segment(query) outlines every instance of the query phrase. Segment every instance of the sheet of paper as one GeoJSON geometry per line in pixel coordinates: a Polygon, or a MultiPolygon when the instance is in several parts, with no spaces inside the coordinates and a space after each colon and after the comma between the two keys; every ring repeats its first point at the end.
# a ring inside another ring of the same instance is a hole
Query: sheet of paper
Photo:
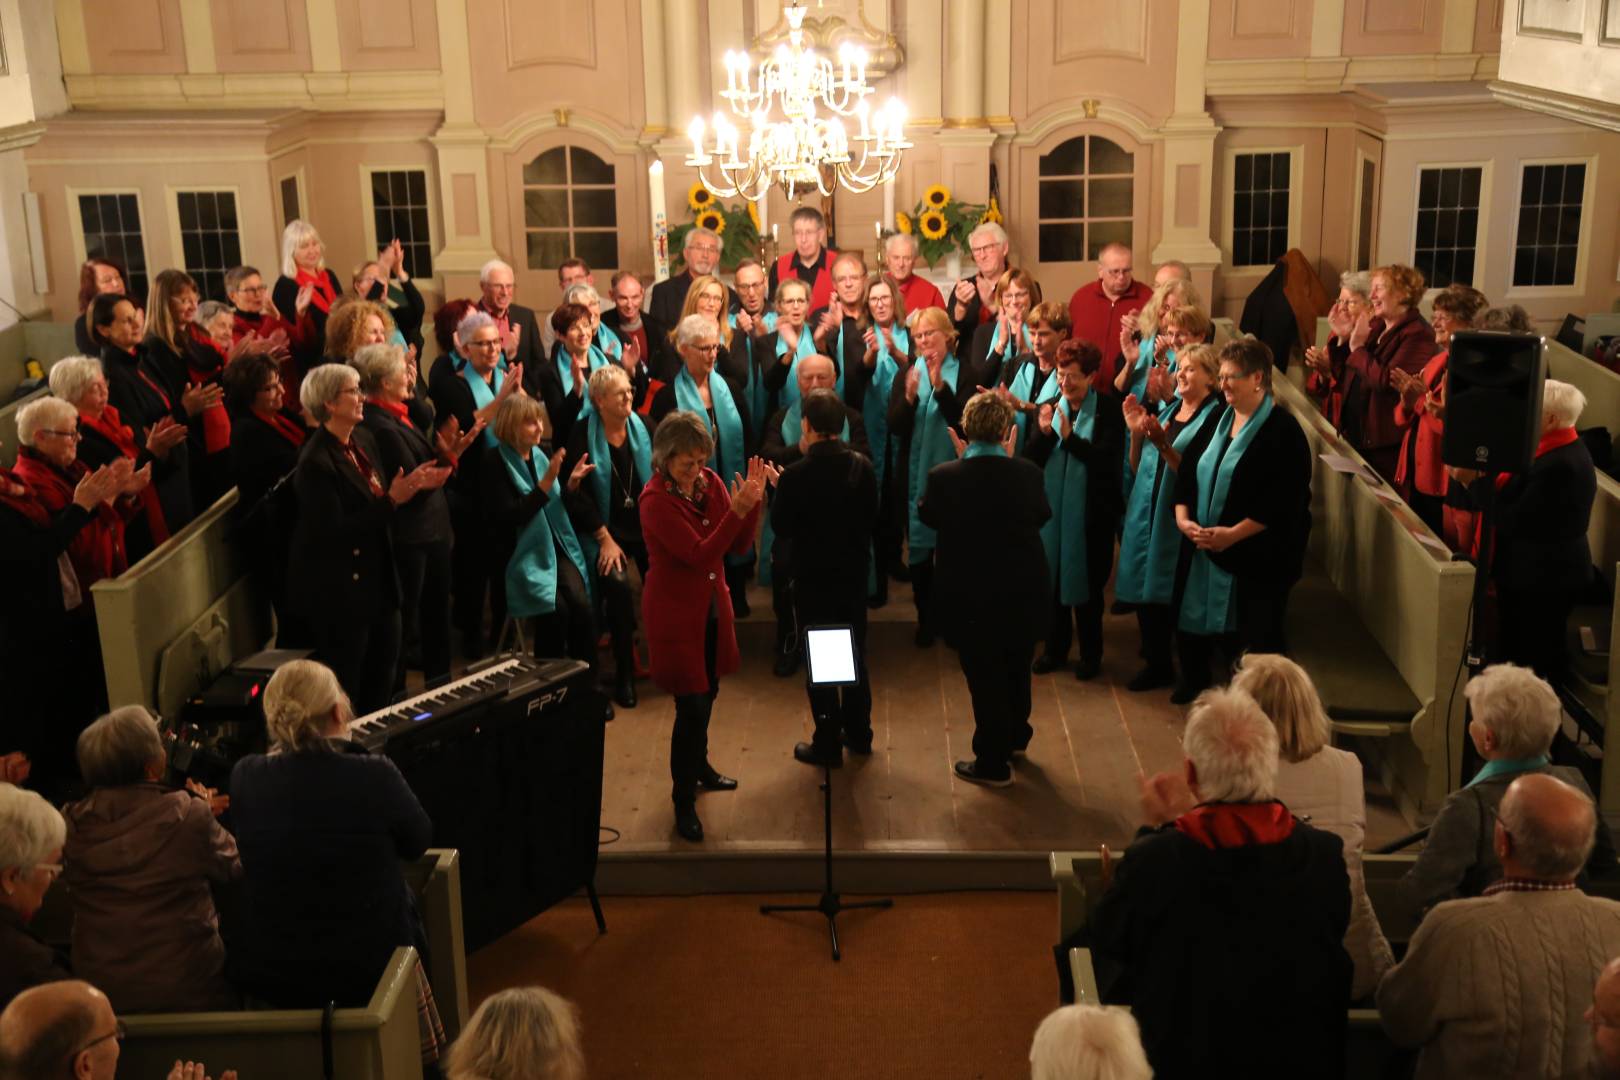
{"type": "Polygon", "coordinates": [[[1381,482],[1376,474],[1367,466],[1345,456],[1329,453],[1323,453],[1318,456],[1322,461],[1335,471],[1346,474],[1358,476],[1367,481],[1375,487],[1380,486],[1381,482]]]}
{"type": "Polygon", "coordinates": [[[1438,554],[1449,558],[1452,553],[1449,547],[1442,541],[1434,536],[1425,529],[1409,527],[1408,531],[1421,543],[1438,554]]]}

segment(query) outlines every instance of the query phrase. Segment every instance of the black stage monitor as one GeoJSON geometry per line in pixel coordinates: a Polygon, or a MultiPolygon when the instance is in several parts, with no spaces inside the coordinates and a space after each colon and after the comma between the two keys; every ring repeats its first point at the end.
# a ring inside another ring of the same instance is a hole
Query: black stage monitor
{"type": "Polygon", "coordinates": [[[811,626],[805,630],[807,668],[810,686],[844,686],[857,684],[855,646],[852,627],[848,625],[811,626]]]}
{"type": "Polygon", "coordinates": [[[1537,335],[1491,331],[1462,331],[1451,336],[1447,366],[1446,408],[1441,457],[1447,465],[1490,473],[1521,472],[1529,469],[1540,437],[1543,390],[1546,372],[1543,338],[1537,335]]]}

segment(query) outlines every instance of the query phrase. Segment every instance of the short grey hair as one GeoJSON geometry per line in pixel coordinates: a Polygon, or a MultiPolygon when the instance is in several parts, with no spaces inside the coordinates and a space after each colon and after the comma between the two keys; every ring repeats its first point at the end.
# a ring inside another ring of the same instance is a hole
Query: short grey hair
{"type": "Polygon", "coordinates": [[[357,371],[345,363],[325,363],[312,368],[302,381],[299,394],[300,402],[316,422],[324,424],[330,417],[330,403],[351,386],[358,386],[359,376],[357,371]]]}
{"type": "Polygon", "coordinates": [[[1194,764],[1199,798],[1207,802],[1262,802],[1274,797],[1280,745],[1276,728],[1253,698],[1241,690],[1227,688],[1206,691],[1195,700],[1189,713],[1182,741],[1186,757],[1194,764]]]}
{"type": "Polygon", "coordinates": [[[1089,1005],[1070,1005],[1058,1008],[1046,1017],[1037,1028],[1030,1048],[1031,1080],[1151,1080],[1153,1073],[1142,1046],[1138,1024],[1127,1008],[1089,1005]]]}
{"type": "Polygon", "coordinates": [[[1513,856],[1535,879],[1547,881],[1566,881],[1575,879],[1585,867],[1595,845],[1597,821],[1595,808],[1589,796],[1555,777],[1549,776],[1545,780],[1558,785],[1577,798],[1584,810],[1584,820],[1573,833],[1568,828],[1557,828],[1527,810],[1525,802],[1516,796],[1511,785],[1498,808],[1497,816],[1503,828],[1514,839],[1513,856]]]}
{"type": "Polygon", "coordinates": [[[1490,665],[1464,685],[1464,692],[1474,720],[1492,732],[1502,755],[1510,759],[1533,758],[1547,753],[1561,724],[1562,708],[1556,693],[1549,684],[1528,668],[1508,663],[1490,665]]]}
{"type": "Polygon", "coordinates": [[[1371,271],[1346,271],[1340,274],[1340,287],[1364,298],[1370,297],[1371,279],[1371,271]]]}
{"type": "Polygon", "coordinates": [[[0,782],[0,869],[28,870],[46,860],[49,855],[63,846],[66,838],[66,824],[61,814],[38,793],[0,782]]]}
{"type": "Polygon", "coordinates": [[[198,326],[206,330],[210,322],[221,314],[233,315],[235,310],[231,305],[215,300],[206,300],[198,305],[193,316],[193,322],[198,326]]]}
{"type": "Polygon", "coordinates": [[[587,307],[599,307],[601,302],[601,296],[593,286],[583,282],[577,282],[569,287],[563,294],[563,304],[577,303],[587,307]]]}
{"type": "Polygon", "coordinates": [[[486,284],[492,271],[503,269],[515,276],[513,269],[510,264],[499,258],[494,258],[487,261],[481,268],[479,274],[479,281],[480,285],[486,284]]]}
{"type": "Polygon", "coordinates": [[[22,406],[17,413],[17,425],[19,444],[34,448],[36,435],[43,429],[74,430],[78,425],[78,409],[72,404],[56,397],[45,397],[22,406]]]}
{"type": "Polygon", "coordinates": [[[496,327],[497,323],[494,318],[484,311],[477,309],[471,309],[461,320],[457,325],[455,331],[455,339],[462,348],[466,347],[472,334],[487,327],[496,327]]]}
{"type": "Polygon", "coordinates": [[[1002,226],[994,222],[982,222],[969,233],[969,246],[977,239],[988,235],[993,241],[1004,246],[1009,244],[1008,234],[1002,226]]]}
{"type": "Polygon", "coordinates": [[[676,331],[676,343],[678,347],[693,345],[702,338],[711,337],[719,338],[720,332],[717,322],[709,316],[694,312],[681,320],[676,331]]]}
{"type": "Polygon", "coordinates": [[[401,346],[384,343],[362,346],[348,363],[357,371],[361,391],[368,395],[374,395],[380,390],[384,382],[397,373],[403,374],[406,369],[405,353],[401,346]]]}
{"type": "Polygon", "coordinates": [[[884,247],[886,253],[891,253],[896,244],[907,246],[911,255],[915,257],[918,251],[918,244],[914,235],[902,232],[893,232],[886,237],[884,247]]]}
{"type": "Polygon", "coordinates": [[[76,406],[97,377],[105,378],[103,366],[97,358],[86,356],[71,356],[59,360],[51,369],[49,375],[49,387],[54,396],[76,406]]]}
{"type": "Polygon", "coordinates": [[[614,387],[621,383],[627,387],[631,385],[628,373],[618,364],[609,363],[600,367],[589,376],[587,385],[590,398],[593,402],[606,395],[614,387]]]}
{"type": "Polygon", "coordinates": [[[1553,419],[1557,428],[1573,428],[1578,422],[1587,404],[1587,399],[1583,392],[1571,384],[1549,378],[1544,383],[1542,411],[1553,419]]]}
{"type": "Polygon", "coordinates": [[[683,253],[693,247],[696,240],[702,238],[713,240],[717,245],[722,244],[720,235],[715,231],[703,226],[694,226],[685,235],[683,242],[683,253]]]}
{"type": "Polygon", "coordinates": [[[77,757],[84,782],[92,788],[125,786],[145,781],[147,766],[155,762],[162,766],[166,761],[166,754],[159,728],[148,711],[139,704],[115,709],[95,721],[79,735],[76,746],[77,757]]]}
{"type": "Polygon", "coordinates": [[[309,660],[293,660],[279,667],[265,686],[263,704],[268,734],[277,748],[290,751],[330,749],[325,739],[329,719],[334,709],[339,709],[345,721],[352,719],[352,707],[334,672],[324,664],[309,660]]]}
{"type": "Polygon", "coordinates": [[[696,413],[682,410],[669,413],[659,424],[654,434],[650,465],[656,473],[667,475],[667,465],[671,458],[690,453],[701,452],[706,459],[713,454],[714,442],[705,419],[696,413]]]}

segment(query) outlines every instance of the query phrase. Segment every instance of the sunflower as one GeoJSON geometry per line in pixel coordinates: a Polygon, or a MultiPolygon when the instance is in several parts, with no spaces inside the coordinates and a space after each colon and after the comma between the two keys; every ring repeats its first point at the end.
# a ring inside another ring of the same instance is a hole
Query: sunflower
{"type": "Polygon", "coordinates": [[[937,240],[944,238],[947,232],[947,223],[943,214],[937,211],[926,211],[919,216],[918,223],[924,239],[937,240]]]}
{"type": "Polygon", "coordinates": [[[688,194],[688,203],[693,212],[701,212],[711,206],[715,200],[714,195],[700,182],[692,184],[688,194]]]}
{"type": "Polygon", "coordinates": [[[751,200],[746,202],[747,212],[750,220],[754,227],[756,234],[761,231],[758,206],[756,202],[751,200]]]}
{"type": "Polygon", "coordinates": [[[897,212],[895,223],[898,232],[909,235],[913,233],[913,222],[909,215],[904,212],[897,212]]]}
{"type": "Polygon", "coordinates": [[[718,234],[724,232],[726,222],[724,216],[716,209],[707,209],[698,213],[695,222],[696,226],[708,229],[718,234]]]}
{"type": "Polygon", "coordinates": [[[942,209],[951,199],[951,191],[942,184],[935,184],[926,189],[922,200],[926,206],[935,210],[942,209]]]}
{"type": "Polygon", "coordinates": [[[1004,220],[997,198],[992,195],[984,213],[979,220],[981,224],[988,223],[1001,224],[1004,220]]]}

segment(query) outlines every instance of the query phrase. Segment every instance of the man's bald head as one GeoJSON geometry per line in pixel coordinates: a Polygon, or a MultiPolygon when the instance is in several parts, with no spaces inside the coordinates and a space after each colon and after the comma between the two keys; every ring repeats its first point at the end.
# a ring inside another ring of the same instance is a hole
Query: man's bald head
{"type": "Polygon", "coordinates": [[[1573,880],[1585,865],[1595,843],[1596,813],[1591,799],[1578,790],[1548,774],[1535,773],[1519,777],[1509,787],[1499,808],[1495,847],[1506,875],[1560,882],[1573,880]]]}
{"type": "Polygon", "coordinates": [[[84,1077],[93,1080],[113,1080],[118,1058],[117,1019],[107,998],[86,981],[66,980],[35,986],[17,995],[0,1015],[0,1073],[21,1080],[55,1080],[59,1077],[84,1077]]]}
{"type": "Polygon", "coordinates": [[[802,396],[815,389],[834,389],[836,381],[836,368],[831,358],[818,354],[813,354],[799,360],[796,372],[797,383],[802,396]]]}
{"type": "Polygon", "coordinates": [[[1594,990],[1593,1003],[1585,1015],[1593,1030],[1594,1044],[1604,1077],[1620,1076],[1620,959],[1613,959],[1602,969],[1594,990]]]}

